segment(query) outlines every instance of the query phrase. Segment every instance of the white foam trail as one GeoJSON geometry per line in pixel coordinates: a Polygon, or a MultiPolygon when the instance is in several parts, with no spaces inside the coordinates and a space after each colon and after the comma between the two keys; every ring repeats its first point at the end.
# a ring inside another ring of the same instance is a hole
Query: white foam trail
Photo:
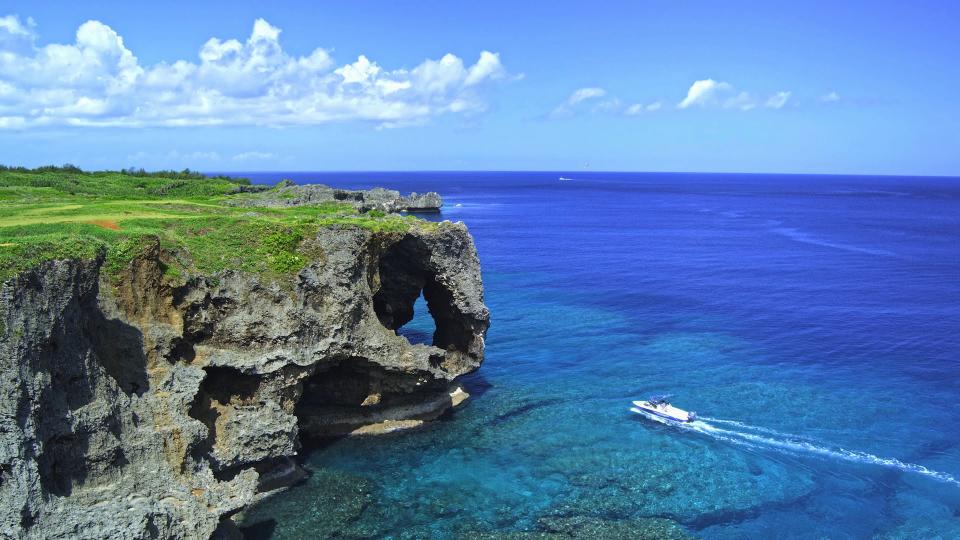
{"type": "Polygon", "coordinates": [[[776,436],[815,442],[817,440],[811,437],[783,432],[768,428],[748,424],[733,420],[721,419],[709,417],[698,417],[702,420],[718,424],[734,426],[742,429],[749,430],[776,436]]]}
{"type": "Polygon", "coordinates": [[[832,448],[816,445],[809,442],[797,440],[779,440],[757,435],[726,430],[714,427],[704,423],[704,427],[717,431],[724,434],[739,437],[764,445],[799,452],[807,452],[823,456],[855,462],[890,467],[904,471],[917,473],[960,486],[960,481],[949,474],[929,469],[921,465],[903,462],[894,458],[884,458],[869,453],[838,448],[832,448]]]}
{"type": "MultiPolygon", "coordinates": [[[[658,422],[665,425],[674,426],[690,429],[693,428],[694,431],[700,431],[689,424],[685,424],[663,418],[649,413],[636,407],[632,407],[630,410],[635,413],[640,414],[651,420],[658,422]]],[[[740,439],[732,438],[721,435],[717,432],[708,433],[702,432],[717,439],[753,449],[759,449],[759,447],[744,440],[740,439]]]]}
{"type": "Polygon", "coordinates": [[[630,410],[665,424],[697,432],[721,440],[755,449],[768,448],[798,454],[809,454],[852,462],[882,466],[919,474],[944,482],[960,486],[960,481],[950,474],[929,469],[921,465],[904,462],[894,458],[886,458],[863,452],[850,450],[840,447],[832,448],[811,443],[801,437],[749,425],[730,420],[708,419],[713,421],[756,431],[761,431],[785,438],[777,439],[752,433],[720,428],[707,422],[708,418],[686,423],[674,422],[649,414],[637,407],[630,410]]]}

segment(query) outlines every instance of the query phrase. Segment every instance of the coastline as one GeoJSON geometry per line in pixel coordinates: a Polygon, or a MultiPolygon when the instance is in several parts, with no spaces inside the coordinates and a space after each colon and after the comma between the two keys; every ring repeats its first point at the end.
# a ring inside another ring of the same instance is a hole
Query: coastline
{"type": "MultiPolygon", "coordinates": [[[[2,358],[4,418],[20,418],[4,428],[3,446],[18,451],[4,460],[0,522],[9,534],[48,537],[168,536],[203,539],[236,531],[230,516],[305,477],[295,460],[302,436],[386,433],[430,421],[468,397],[454,381],[482,363],[488,319],[476,249],[464,224],[404,218],[394,212],[440,208],[437,194],[403,197],[392,191],[352,192],[317,186],[284,186],[271,190],[232,189],[233,180],[152,176],[157,195],[123,192],[142,180],[113,172],[118,192],[113,199],[44,192],[40,206],[27,196],[24,207],[0,217],[6,251],[32,250],[29,259],[4,253],[2,358]],[[413,302],[423,294],[437,325],[431,343],[413,344],[396,331],[413,317],[413,302]],[[30,215],[57,215],[65,234],[94,234],[75,256],[47,238],[30,215]],[[233,254],[226,245],[197,240],[230,233],[254,244],[241,263],[219,262],[203,252],[233,254]],[[104,208],[140,208],[152,204],[159,210],[128,217],[89,219],[104,208]],[[191,200],[175,190],[212,191],[191,200]]],[[[0,186],[30,194],[36,172],[0,174],[0,186]]],[[[85,181],[84,173],[64,171],[66,179],[85,181]]]]}

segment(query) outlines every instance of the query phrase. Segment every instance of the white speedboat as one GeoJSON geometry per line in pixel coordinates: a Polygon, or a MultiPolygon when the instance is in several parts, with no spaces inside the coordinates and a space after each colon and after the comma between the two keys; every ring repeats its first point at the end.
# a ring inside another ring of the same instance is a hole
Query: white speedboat
{"type": "Polygon", "coordinates": [[[653,415],[660,418],[683,423],[691,422],[696,419],[696,413],[691,411],[686,411],[671,405],[667,399],[670,396],[654,396],[645,401],[641,400],[633,401],[634,407],[630,410],[637,413],[653,415]]]}

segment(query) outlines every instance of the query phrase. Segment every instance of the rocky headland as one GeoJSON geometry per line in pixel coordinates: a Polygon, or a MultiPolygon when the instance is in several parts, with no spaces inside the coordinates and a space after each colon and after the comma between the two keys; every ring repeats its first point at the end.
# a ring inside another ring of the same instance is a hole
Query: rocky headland
{"type": "MultiPolygon", "coordinates": [[[[163,234],[138,236],[136,243],[107,236],[103,248],[64,258],[57,243],[30,265],[6,261],[0,297],[0,538],[201,538],[237,536],[231,515],[299,480],[304,474],[295,460],[304,438],[376,433],[414,426],[436,417],[467,397],[457,378],[481,366],[489,314],[484,302],[479,260],[471,237],[463,223],[435,223],[405,218],[340,214],[299,224],[301,234],[267,233],[262,246],[248,246],[267,263],[234,269],[202,251],[213,249],[186,235],[181,246],[163,234]],[[396,331],[412,319],[414,302],[422,293],[437,327],[431,344],[412,344],[396,331]],[[291,236],[296,241],[280,250],[274,244],[291,236]]],[[[293,207],[327,202],[327,195],[360,211],[406,211],[441,204],[437,194],[402,197],[386,190],[342,193],[325,187],[282,186],[267,192],[242,194],[260,200],[228,201],[255,215],[276,204],[293,207]]],[[[41,237],[17,224],[0,241],[10,249],[42,249],[41,237]]],[[[261,216],[248,218],[268,232],[277,224],[261,216]]],[[[105,235],[125,230],[126,221],[109,222],[105,235]]]]}
{"type": "MultiPolygon", "coordinates": [[[[237,204],[249,206],[295,206],[307,204],[319,204],[333,202],[346,202],[363,212],[374,210],[385,212],[439,212],[442,205],[442,198],[435,192],[402,194],[398,191],[381,188],[375,188],[368,190],[351,190],[339,189],[320,184],[297,185],[287,180],[279,182],[272,190],[256,190],[256,196],[238,200],[237,204]]],[[[244,186],[240,189],[250,189],[244,186]]]]}

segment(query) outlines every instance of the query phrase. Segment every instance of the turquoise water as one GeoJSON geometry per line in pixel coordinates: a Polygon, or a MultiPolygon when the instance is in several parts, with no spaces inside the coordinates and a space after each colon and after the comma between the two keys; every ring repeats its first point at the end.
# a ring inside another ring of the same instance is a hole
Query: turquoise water
{"type": "MultiPolygon", "coordinates": [[[[443,218],[467,222],[481,255],[492,318],[485,365],[466,382],[474,398],[441,421],[415,431],[376,438],[342,439],[312,450],[303,457],[313,476],[305,483],[254,508],[244,524],[250,537],[445,538],[546,530],[552,518],[592,519],[604,524],[645,523],[644,518],[669,518],[689,533],[704,538],[960,538],[960,179],[568,173],[290,173],[254,176],[257,180],[295,179],[355,188],[383,185],[406,191],[438,190],[446,196],[443,218]],[[669,391],[676,405],[699,412],[703,420],[686,427],[665,425],[629,412],[630,400],[669,391]]],[[[433,331],[427,310],[422,309],[406,329],[414,336],[433,331]]]]}

